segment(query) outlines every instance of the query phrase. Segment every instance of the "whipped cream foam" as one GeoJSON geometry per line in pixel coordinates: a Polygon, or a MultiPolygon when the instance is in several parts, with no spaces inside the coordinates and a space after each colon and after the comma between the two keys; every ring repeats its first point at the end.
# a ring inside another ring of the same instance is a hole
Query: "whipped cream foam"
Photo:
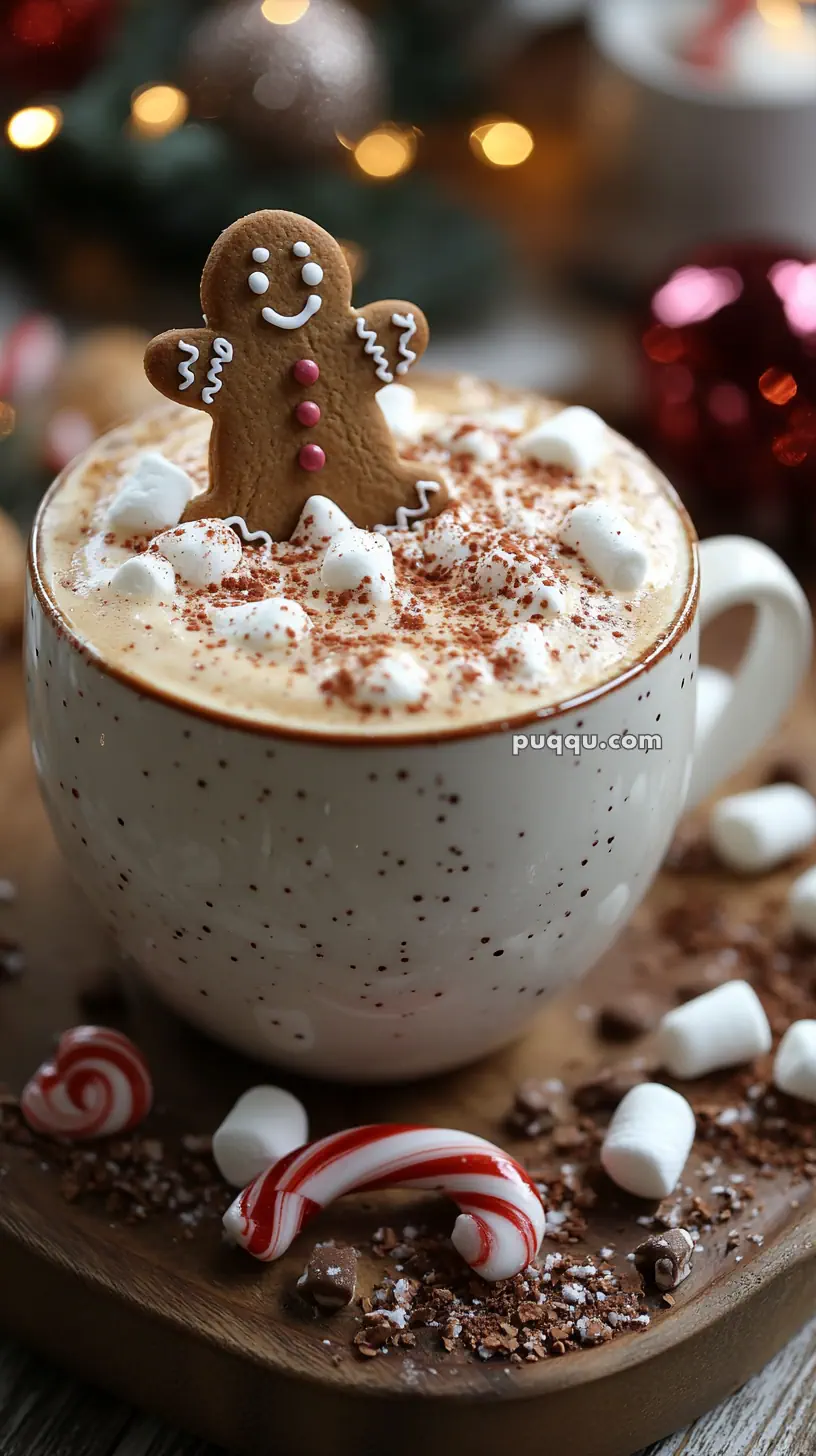
{"type": "Polygon", "coordinates": [[[631,666],[666,634],[686,598],[693,564],[686,530],[658,472],[647,459],[588,410],[563,410],[535,396],[512,396],[474,380],[431,380],[381,390],[380,402],[404,455],[447,483],[452,504],[437,518],[400,531],[387,521],[374,532],[361,531],[325,496],[310,499],[290,542],[245,541],[239,529],[216,520],[178,524],[188,499],[208,488],[208,419],[197,413],[167,405],[105,437],[72,467],[48,503],[41,526],[40,569],[55,602],[70,626],[100,657],[142,684],[241,720],[318,733],[421,734],[518,719],[598,687],[631,666]]]}

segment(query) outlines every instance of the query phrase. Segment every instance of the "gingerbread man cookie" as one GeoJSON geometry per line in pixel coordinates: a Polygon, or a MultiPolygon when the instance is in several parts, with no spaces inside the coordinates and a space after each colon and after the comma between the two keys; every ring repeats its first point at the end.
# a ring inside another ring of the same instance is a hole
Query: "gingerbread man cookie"
{"type": "Polygon", "coordinates": [[[375,395],[382,385],[401,378],[426,349],[429,328],[422,312],[409,303],[384,300],[357,311],[351,307],[351,277],[342,250],[334,239],[312,221],[289,212],[267,210],[239,219],[216,240],[202,274],[201,298],[206,328],[167,331],[149,343],[144,362],[149,381],[168,398],[211,413],[210,490],[189,503],[184,519],[240,516],[251,530],[265,530],[276,541],[290,538],[307,498],[317,493],[329,497],[360,527],[401,524],[438,514],[448,499],[443,483],[422,478],[421,470],[401,460],[375,395]]]}

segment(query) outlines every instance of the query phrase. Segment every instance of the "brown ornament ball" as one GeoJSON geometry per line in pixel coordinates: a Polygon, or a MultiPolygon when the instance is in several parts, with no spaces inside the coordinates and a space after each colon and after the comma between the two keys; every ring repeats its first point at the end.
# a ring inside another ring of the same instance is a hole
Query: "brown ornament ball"
{"type": "Polygon", "coordinates": [[[356,139],[383,117],[385,90],[384,67],[368,23],[353,6],[333,0],[308,0],[299,16],[298,0],[234,0],[226,6],[213,8],[195,28],[188,44],[184,80],[195,115],[220,120],[236,135],[290,159],[337,147],[337,133],[356,139]]]}

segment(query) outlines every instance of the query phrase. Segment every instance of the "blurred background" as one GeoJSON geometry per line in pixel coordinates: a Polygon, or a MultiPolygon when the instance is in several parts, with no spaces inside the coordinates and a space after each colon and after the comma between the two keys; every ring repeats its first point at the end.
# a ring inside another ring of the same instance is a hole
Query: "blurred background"
{"type": "Polygon", "coordinates": [[[0,631],[8,627],[20,561],[9,518],[25,526],[49,477],[100,432],[152,402],[140,361],[147,336],[198,314],[198,278],[212,240],[233,218],[262,206],[308,213],[342,240],[355,277],[355,303],[392,295],[416,300],[432,322],[431,367],[484,375],[590,405],[652,452],[685,496],[702,531],[733,529],[760,535],[805,571],[816,541],[816,3],[795,0],[0,0],[0,506],[0,631]]]}

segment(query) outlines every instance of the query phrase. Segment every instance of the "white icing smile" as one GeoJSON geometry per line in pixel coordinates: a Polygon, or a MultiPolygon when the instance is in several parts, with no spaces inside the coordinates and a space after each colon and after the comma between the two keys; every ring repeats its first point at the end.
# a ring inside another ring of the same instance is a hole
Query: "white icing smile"
{"type": "Polygon", "coordinates": [[[322,298],[316,294],[310,294],[303,308],[296,315],[285,315],[266,305],[262,310],[262,315],[265,321],[279,328],[290,330],[296,329],[306,324],[311,317],[318,312],[322,304],[322,298]]]}

